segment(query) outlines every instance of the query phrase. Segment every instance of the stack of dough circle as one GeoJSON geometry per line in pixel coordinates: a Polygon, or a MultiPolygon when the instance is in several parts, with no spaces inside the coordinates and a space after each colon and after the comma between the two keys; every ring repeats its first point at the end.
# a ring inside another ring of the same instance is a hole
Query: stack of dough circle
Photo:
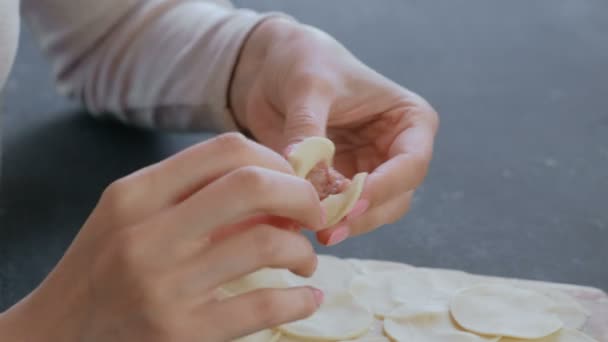
{"type": "Polygon", "coordinates": [[[441,341],[472,342],[499,341],[500,337],[487,337],[464,331],[458,327],[451,319],[448,306],[443,302],[436,302],[430,301],[426,303],[406,304],[396,309],[387,315],[384,325],[386,333],[394,340],[401,341],[437,342],[441,341]]]}
{"type": "MultiPolygon", "coordinates": [[[[305,178],[316,165],[321,162],[325,162],[328,166],[332,165],[335,148],[333,142],[326,138],[320,137],[310,137],[294,146],[293,150],[288,155],[287,159],[293,168],[297,176],[305,178]]],[[[352,209],[362,193],[367,173],[358,173],[353,177],[352,181],[347,189],[341,193],[331,195],[321,201],[327,215],[327,225],[330,226],[334,225],[341,221],[352,209]]]]}
{"type": "MultiPolygon", "coordinates": [[[[457,271],[418,268],[396,263],[370,260],[344,259],[328,256],[319,256],[317,270],[311,278],[299,277],[286,270],[274,269],[263,269],[227,284],[216,291],[216,299],[220,300],[262,288],[284,288],[298,286],[311,286],[321,289],[325,295],[324,302],[314,314],[307,318],[262,331],[236,340],[240,342],[488,342],[496,341],[509,342],[595,342],[581,331],[590,314],[571,297],[560,291],[520,284],[514,281],[485,278],[457,271]]],[[[307,139],[295,146],[289,155],[288,160],[299,177],[306,178],[313,168],[321,162],[331,167],[335,149],[334,144],[328,139],[316,137],[307,139]]],[[[354,176],[350,184],[342,193],[330,195],[321,202],[328,215],[328,226],[336,224],[347,215],[361,195],[366,174],[362,173],[354,176]]]]}
{"type": "Polygon", "coordinates": [[[489,342],[493,341],[510,342],[591,342],[596,341],[579,330],[584,324],[590,314],[570,296],[559,290],[528,286],[506,280],[491,280],[459,271],[423,269],[396,263],[368,260],[346,259],[322,255],[318,259],[317,272],[310,278],[299,277],[286,270],[274,269],[264,269],[227,284],[219,290],[219,299],[240,294],[262,288],[281,288],[306,285],[317,287],[324,291],[325,299],[318,311],[308,318],[269,329],[237,340],[241,342],[454,342],[489,342]]]}
{"type": "Polygon", "coordinates": [[[358,337],[366,333],[373,323],[373,315],[363,306],[357,303],[355,299],[349,293],[343,293],[330,296],[326,299],[318,311],[309,318],[280,326],[278,330],[288,336],[319,341],[335,341],[346,340],[358,337]]]}

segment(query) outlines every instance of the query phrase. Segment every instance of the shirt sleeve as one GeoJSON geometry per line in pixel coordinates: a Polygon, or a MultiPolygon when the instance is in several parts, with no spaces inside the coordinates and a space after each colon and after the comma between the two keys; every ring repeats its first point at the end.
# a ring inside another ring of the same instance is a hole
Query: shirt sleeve
{"type": "Polygon", "coordinates": [[[141,127],[177,130],[205,130],[228,131],[237,128],[229,109],[228,96],[231,77],[242,45],[253,28],[267,18],[284,15],[277,13],[259,14],[249,10],[233,8],[229,1],[179,0],[22,0],[24,17],[37,37],[44,52],[51,59],[59,91],[82,102],[94,116],[109,116],[141,127]]]}
{"type": "Polygon", "coordinates": [[[1,95],[3,87],[7,79],[15,57],[17,46],[19,31],[19,0],[5,0],[0,2],[0,95],[1,95]]]}

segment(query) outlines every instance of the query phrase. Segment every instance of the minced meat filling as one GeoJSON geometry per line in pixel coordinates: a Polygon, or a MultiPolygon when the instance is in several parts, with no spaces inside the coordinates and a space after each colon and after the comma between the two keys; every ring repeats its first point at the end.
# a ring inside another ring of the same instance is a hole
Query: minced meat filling
{"type": "Polygon", "coordinates": [[[319,162],[309,173],[306,178],[309,181],[313,184],[321,200],[326,198],[331,195],[341,193],[345,191],[350,183],[350,180],[331,167],[330,168],[326,162],[319,162]]]}

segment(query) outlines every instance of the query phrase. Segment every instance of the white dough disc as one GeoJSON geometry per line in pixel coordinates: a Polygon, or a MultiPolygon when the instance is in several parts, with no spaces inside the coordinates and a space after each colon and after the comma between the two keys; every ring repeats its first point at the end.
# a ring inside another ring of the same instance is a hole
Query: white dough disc
{"type": "Polygon", "coordinates": [[[290,287],[299,286],[312,286],[322,290],[326,296],[330,296],[334,294],[346,292],[355,274],[354,269],[351,264],[343,259],[328,255],[318,255],[318,262],[317,267],[314,273],[311,277],[307,278],[302,277],[289,273],[284,276],[287,282],[290,287]]]}
{"type": "Polygon", "coordinates": [[[485,283],[478,277],[462,271],[439,269],[429,269],[421,268],[417,270],[421,272],[426,272],[435,289],[442,294],[451,297],[461,290],[477,285],[485,283]]]}
{"type": "Polygon", "coordinates": [[[326,297],[326,299],[319,309],[313,315],[306,319],[286,324],[278,327],[279,331],[286,335],[308,340],[317,341],[333,341],[353,339],[362,336],[368,331],[374,320],[372,313],[362,306],[356,303],[353,297],[347,293],[326,297]]]}
{"type": "Polygon", "coordinates": [[[402,304],[410,302],[425,302],[433,297],[433,289],[428,278],[426,278],[424,273],[413,270],[402,272],[390,272],[392,271],[374,273],[369,275],[360,275],[354,278],[350,287],[350,293],[356,298],[358,302],[365,306],[377,316],[382,317],[402,304]]]}
{"type": "Polygon", "coordinates": [[[553,300],[554,304],[548,311],[555,314],[561,319],[564,324],[564,328],[573,329],[581,329],[592,314],[573,298],[569,295],[560,290],[544,287],[536,286],[536,287],[520,284],[521,287],[531,289],[543,294],[553,300]]]}
{"type": "Polygon", "coordinates": [[[324,199],[321,204],[327,214],[327,226],[333,226],[342,220],[353,208],[360,197],[363,190],[367,173],[358,173],[353,177],[352,181],[346,190],[341,193],[331,195],[324,199]]]}
{"type": "Polygon", "coordinates": [[[383,335],[384,327],[383,321],[379,320],[375,320],[368,330],[367,333],[357,338],[349,340],[341,341],[339,342],[391,342],[387,337],[383,335]]]}
{"type": "Polygon", "coordinates": [[[305,178],[308,174],[319,162],[324,161],[330,166],[332,162],[335,151],[335,146],[331,140],[323,137],[309,137],[296,145],[287,158],[298,177],[305,178]]]}
{"type": "Polygon", "coordinates": [[[416,268],[412,266],[400,263],[388,261],[374,260],[370,260],[350,258],[345,260],[350,263],[358,274],[364,275],[368,275],[374,273],[391,271],[394,272],[402,272],[411,270],[416,268]]]}
{"type": "Polygon", "coordinates": [[[390,339],[382,335],[378,335],[380,336],[365,336],[360,338],[344,341],[339,341],[342,342],[391,342],[390,339]]]}
{"type": "MultiPolygon", "coordinates": [[[[305,178],[314,167],[320,162],[324,161],[331,167],[335,151],[335,146],[331,140],[323,137],[309,137],[296,145],[287,157],[287,159],[298,177],[305,178]]],[[[351,211],[362,193],[367,173],[359,173],[354,176],[348,187],[341,193],[331,195],[322,200],[321,204],[327,214],[327,227],[335,225],[351,211]]]]}
{"type": "Polygon", "coordinates": [[[533,291],[508,285],[490,284],[474,286],[461,291],[454,296],[450,303],[450,311],[456,322],[466,330],[481,334],[529,339],[538,339],[549,335],[559,330],[564,325],[558,316],[550,311],[556,304],[547,297],[533,291]]]}
{"type": "Polygon", "coordinates": [[[530,340],[508,338],[504,338],[499,341],[501,342],[558,342],[599,342],[591,337],[577,330],[572,329],[564,328],[553,334],[546,337],[540,339],[530,340]]]}
{"type": "MultiPolygon", "coordinates": [[[[383,322],[380,320],[375,320],[365,334],[359,337],[353,339],[345,340],[340,340],[340,342],[391,342],[389,338],[383,335],[383,322]]],[[[311,339],[299,338],[288,336],[282,335],[276,342],[311,342],[311,339]]]]}
{"type": "Polygon", "coordinates": [[[446,341],[455,342],[475,342],[498,341],[500,337],[489,337],[481,336],[459,329],[453,322],[446,304],[430,302],[426,304],[410,305],[404,305],[392,311],[384,321],[384,328],[387,335],[397,342],[442,342],[446,341]]]}

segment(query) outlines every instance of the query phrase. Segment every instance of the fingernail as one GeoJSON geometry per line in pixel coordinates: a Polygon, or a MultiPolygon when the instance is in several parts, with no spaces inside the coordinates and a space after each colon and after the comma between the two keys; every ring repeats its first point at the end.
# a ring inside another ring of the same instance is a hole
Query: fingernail
{"type": "Polygon", "coordinates": [[[357,201],[353,208],[347,216],[347,219],[350,220],[355,219],[359,217],[366,212],[370,205],[370,204],[369,200],[362,199],[357,201]]]}
{"type": "Polygon", "coordinates": [[[335,229],[333,233],[330,236],[327,243],[327,246],[333,246],[338,244],[342,242],[348,238],[349,234],[349,227],[345,225],[344,225],[335,229]]]}
{"type": "Polygon", "coordinates": [[[321,206],[321,223],[324,228],[327,224],[328,220],[327,214],[327,211],[325,207],[321,206]]]}
{"type": "Polygon", "coordinates": [[[324,297],[324,293],[320,290],[316,288],[312,287],[311,288],[316,303],[318,307],[319,306],[323,303],[324,297]]]}

